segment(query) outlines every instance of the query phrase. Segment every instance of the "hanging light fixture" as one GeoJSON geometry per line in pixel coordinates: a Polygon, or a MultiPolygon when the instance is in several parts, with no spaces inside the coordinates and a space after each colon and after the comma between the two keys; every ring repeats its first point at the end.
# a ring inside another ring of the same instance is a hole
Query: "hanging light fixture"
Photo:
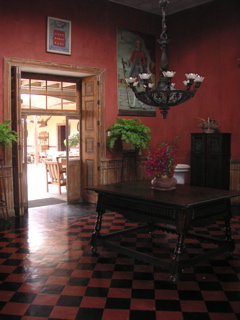
{"type": "Polygon", "coordinates": [[[194,73],[185,74],[187,79],[183,82],[185,86],[185,90],[175,89],[175,84],[171,82],[174,75],[175,75],[175,71],[168,71],[168,59],[167,55],[166,50],[170,41],[167,35],[166,30],[167,32],[166,19],[165,9],[170,0],[160,0],[159,5],[161,9],[162,17],[162,32],[159,40],[157,40],[160,45],[162,52],[160,60],[160,67],[161,71],[157,86],[154,90],[153,87],[153,83],[150,82],[151,74],[147,73],[143,73],[139,74],[140,81],[134,77],[130,77],[125,79],[128,85],[134,93],[137,99],[147,105],[155,107],[159,107],[161,113],[164,119],[165,119],[169,109],[174,106],[178,105],[188,100],[193,97],[203,81],[204,77],[194,73]],[[141,86],[144,91],[140,91],[141,86]]]}

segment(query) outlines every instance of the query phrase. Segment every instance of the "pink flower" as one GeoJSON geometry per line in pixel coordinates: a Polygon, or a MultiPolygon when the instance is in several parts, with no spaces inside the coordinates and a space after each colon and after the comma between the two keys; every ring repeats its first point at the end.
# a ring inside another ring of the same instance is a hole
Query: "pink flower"
{"type": "MultiPolygon", "coordinates": [[[[143,162],[142,166],[146,168],[146,172],[147,176],[153,176],[151,175],[160,176],[164,176],[171,177],[174,175],[174,171],[176,166],[175,157],[177,150],[178,147],[175,141],[171,143],[164,142],[160,144],[157,144],[155,148],[152,150],[148,152],[147,160],[143,162]]],[[[177,136],[174,140],[179,139],[177,136]]]]}

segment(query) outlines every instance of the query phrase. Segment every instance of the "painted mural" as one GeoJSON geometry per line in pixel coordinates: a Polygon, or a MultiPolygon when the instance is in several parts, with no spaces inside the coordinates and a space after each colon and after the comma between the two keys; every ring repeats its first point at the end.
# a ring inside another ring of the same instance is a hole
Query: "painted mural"
{"type": "Polygon", "coordinates": [[[142,86],[138,76],[141,73],[152,73],[151,82],[155,82],[155,40],[154,36],[149,35],[142,33],[126,30],[121,28],[117,28],[117,49],[118,95],[118,115],[148,116],[156,116],[156,108],[144,104],[135,98],[135,96],[132,91],[127,85],[125,78],[131,77],[135,77],[139,80],[138,90],[142,90],[142,86]]]}

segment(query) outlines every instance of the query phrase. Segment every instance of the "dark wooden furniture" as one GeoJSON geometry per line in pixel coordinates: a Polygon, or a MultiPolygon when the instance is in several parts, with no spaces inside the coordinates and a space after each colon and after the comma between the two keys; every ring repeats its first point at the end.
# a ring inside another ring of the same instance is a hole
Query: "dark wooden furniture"
{"type": "Polygon", "coordinates": [[[91,242],[93,252],[97,252],[97,245],[105,245],[121,253],[160,267],[172,274],[171,278],[174,282],[178,280],[183,268],[197,262],[202,259],[209,257],[224,251],[234,251],[234,240],[232,239],[230,226],[231,212],[230,198],[240,195],[240,191],[233,191],[198,187],[187,185],[177,185],[176,191],[168,191],[164,192],[160,191],[152,190],[150,186],[150,181],[137,181],[118,183],[117,184],[88,187],[86,189],[95,191],[98,195],[97,212],[98,214],[94,231],[92,235],[91,242]],[[174,232],[178,235],[172,260],[168,262],[153,256],[136,251],[111,242],[111,238],[124,234],[138,231],[146,229],[152,234],[157,229],[174,232]],[[102,217],[106,210],[110,210],[121,214],[126,218],[140,223],[138,227],[111,233],[104,235],[100,235],[102,221],[102,217]],[[191,236],[200,239],[218,244],[217,248],[213,249],[202,255],[185,261],[182,258],[184,250],[184,240],[186,236],[191,236]],[[217,220],[222,219],[225,221],[226,230],[225,235],[227,240],[222,240],[218,238],[206,237],[193,233],[189,233],[189,228],[199,223],[208,225],[217,220]],[[173,226],[173,228],[168,228],[165,224],[173,226]]]}
{"type": "Polygon", "coordinates": [[[202,133],[191,133],[191,184],[199,186],[224,189],[229,189],[230,179],[230,164],[231,142],[231,133],[214,133],[210,134],[202,133]]]}

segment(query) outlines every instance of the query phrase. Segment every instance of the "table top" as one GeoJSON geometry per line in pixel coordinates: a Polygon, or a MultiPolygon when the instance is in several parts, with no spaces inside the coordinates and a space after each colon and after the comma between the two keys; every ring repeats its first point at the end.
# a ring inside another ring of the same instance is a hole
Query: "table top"
{"type": "Polygon", "coordinates": [[[139,181],[123,182],[114,184],[94,186],[86,187],[86,189],[94,191],[100,194],[110,194],[123,197],[130,198],[140,199],[146,201],[158,202],[162,204],[173,204],[177,206],[185,207],[189,207],[210,202],[215,200],[228,199],[236,196],[240,196],[240,191],[232,190],[228,190],[209,188],[187,185],[177,184],[176,190],[168,191],[162,191],[151,189],[151,180],[142,180],[144,181],[139,181]]]}

